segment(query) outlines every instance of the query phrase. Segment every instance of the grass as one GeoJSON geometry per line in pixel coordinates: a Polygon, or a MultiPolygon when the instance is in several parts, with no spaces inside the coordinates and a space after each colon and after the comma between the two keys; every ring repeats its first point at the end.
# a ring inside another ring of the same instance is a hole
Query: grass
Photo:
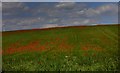
{"type": "Polygon", "coordinates": [[[61,28],[46,30],[26,30],[25,32],[23,31],[15,31],[3,32],[2,42],[3,58],[3,67],[3,71],[118,71],[117,65],[118,63],[118,29],[118,25],[111,25],[107,26],[95,26],[79,27],[75,27],[61,28]]]}

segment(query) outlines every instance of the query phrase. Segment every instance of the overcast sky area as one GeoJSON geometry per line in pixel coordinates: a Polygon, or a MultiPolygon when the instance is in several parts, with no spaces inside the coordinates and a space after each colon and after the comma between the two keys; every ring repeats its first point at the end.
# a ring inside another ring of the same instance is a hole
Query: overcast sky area
{"type": "Polygon", "coordinates": [[[68,26],[76,26],[85,25],[108,24],[118,24],[118,7],[117,2],[104,2],[106,3],[100,2],[6,2],[2,3],[2,29],[3,31],[20,30],[26,29],[45,28],[53,27],[68,26]]]}

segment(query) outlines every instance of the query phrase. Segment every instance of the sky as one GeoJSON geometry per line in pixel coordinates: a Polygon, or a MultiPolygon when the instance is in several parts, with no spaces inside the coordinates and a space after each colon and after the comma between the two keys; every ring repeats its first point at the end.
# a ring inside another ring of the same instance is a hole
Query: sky
{"type": "Polygon", "coordinates": [[[0,0],[3,2],[119,2],[120,0],[0,0]]]}
{"type": "Polygon", "coordinates": [[[118,7],[117,2],[3,2],[2,5],[2,30],[4,31],[21,30],[25,29],[48,28],[53,27],[70,26],[75,26],[86,25],[109,24],[117,24],[118,22],[118,7]]]}

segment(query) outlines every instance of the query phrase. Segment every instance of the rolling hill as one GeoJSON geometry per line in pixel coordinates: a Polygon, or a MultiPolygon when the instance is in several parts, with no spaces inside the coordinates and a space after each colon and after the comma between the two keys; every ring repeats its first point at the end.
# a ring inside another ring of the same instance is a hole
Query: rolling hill
{"type": "Polygon", "coordinates": [[[54,28],[42,29],[24,30],[12,31],[8,31],[2,32],[2,52],[3,60],[2,67],[3,71],[116,71],[118,70],[117,66],[118,62],[118,25],[101,25],[97,26],[80,26],[62,27],[54,28]]]}

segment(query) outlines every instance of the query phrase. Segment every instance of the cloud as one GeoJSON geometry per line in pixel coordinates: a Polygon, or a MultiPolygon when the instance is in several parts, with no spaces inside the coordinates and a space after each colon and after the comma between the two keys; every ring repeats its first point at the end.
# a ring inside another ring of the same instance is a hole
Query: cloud
{"type": "Polygon", "coordinates": [[[57,24],[45,24],[41,27],[43,28],[47,28],[56,27],[60,26],[57,24]]]}
{"type": "MultiPolygon", "coordinates": [[[[24,29],[33,28],[47,28],[51,27],[66,26],[86,25],[90,25],[99,23],[100,22],[106,23],[107,22],[116,22],[117,10],[117,5],[113,3],[109,3],[100,5],[96,7],[92,7],[88,6],[91,4],[83,3],[68,2],[50,3],[41,3],[41,2],[35,5],[36,6],[28,6],[29,4],[22,2],[12,3],[14,2],[9,3],[5,2],[4,4],[3,2],[3,29],[8,30],[24,29]]],[[[36,3],[32,4],[34,5],[36,3]]]]}
{"type": "Polygon", "coordinates": [[[74,2],[60,2],[56,3],[53,4],[51,3],[47,4],[43,4],[45,5],[43,7],[41,2],[37,7],[36,5],[36,8],[31,9],[31,10],[35,17],[35,15],[41,15],[41,17],[44,17],[42,15],[44,15],[50,17],[54,17],[52,18],[57,17],[73,17],[71,16],[75,17],[74,16],[78,17],[79,13],[79,11],[83,10],[85,10],[83,9],[87,7],[85,3],[78,3],[78,4],[74,2]],[[51,4],[51,6],[48,5],[51,4]]]}
{"type": "Polygon", "coordinates": [[[16,9],[16,8],[21,9],[19,8],[26,9],[27,9],[27,5],[26,7],[25,4],[21,2],[16,2],[18,3],[12,2],[3,2],[2,5],[3,10],[16,9]]]}
{"type": "Polygon", "coordinates": [[[70,26],[83,25],[87,25],[94,24],[98,21],[96,19],[92,19],[82,18],[72,18],[74,19],[70,18],[72,19],[63,19],[61,22],[62,25],[63,23],[63,26],[70,26]]]}
{"type": "Polygon", "coordinates": [[[35,18],[30,18],[28,19],[24,18],[26,19],[23,18],[21,19],[7,19],[3,20],[3,25],[2,23],[3,30],[7,30],[5,31],[10,30],[16,30],[29,29],[41,27],[41,24],[40,24],[42,20],[43,19],[35,18]]]}
{"type": "Polygon", "coordinates": [[[41,22],[42,23],[46,20],[44,19],[39,17],[37,18],[32,17],[30,18],[26,18],[12,19],[4,19],[3,22],[4,25],[2,26],[9,26],[13,25],[20,26],[29,26],[34,24],[34,25],[38,23],[39,23],[39,26],[41,22]]]}
{"type": "Polygon", "coordinates": [[[26,18],[28,19],[23,19],[18,22],[17,24],[20,25],[30,25],[35,23],[42,22],[43,19],[41,18],[26,18]]]}
{"type": "Polygon", "coordinates": [[[70,9],[74,8],[74,7],[76,3],[74,2],[61,2],[55,6],[58,8],[70,9]]]}
{"type": "Polygon", "coordinates": [[[115,14],[115,15],[118,14],[118,5],[116,4],[106,4],[108,5],[104,5],[100,7],[98,7],[97,12],[102,14],[105,13],[112,15],[115,14]]]}
{"type": "Polygon", "coordinates": [[[39,17],[29,17],[31,18],[26,18],[12,19],[4,19],[3,22],[3,29],[8,30],[15,30],[19,29],[17,30],[22,29],[26,29],[39,28],[44,28],[55,27],[59,25],[54,23],[59,23],[57,21],[59,20],[56,18],[47,18],[47,19],[39,17]]]}
{"type": "Polygon", "coordinates": [[[20,13],[25,13],[26,11],[26,13],[29,12],[30,12],[29,9],[29,7],[24,4],[26,3],[18,2],[3,2],[2,5],[2,9],[3,15],[8,16],[9,15],[10,16],[14,16],[22,14],[20,13]]]}
{"type": "Polygon", "coordinates": [[[117,14],[118,10],[118,6],[115,4],[105,4],[107,5],[103,5],[99,7],[95,8],[90,8],[86,10],[85,9],[85,14],[88,16],[95,16],[107,13],[108,14],[112,15],[113,14],[117,14]]]}
{"type": "MultiPolygon", "coordinates": [[[[60,21],[60,19],[58,18],[50,18],[49,20],[48,18],[48,23],[56,23],[60,21]]],[[[46,20],[46,22],[47,22],[47,21],[46,20]]]]}

